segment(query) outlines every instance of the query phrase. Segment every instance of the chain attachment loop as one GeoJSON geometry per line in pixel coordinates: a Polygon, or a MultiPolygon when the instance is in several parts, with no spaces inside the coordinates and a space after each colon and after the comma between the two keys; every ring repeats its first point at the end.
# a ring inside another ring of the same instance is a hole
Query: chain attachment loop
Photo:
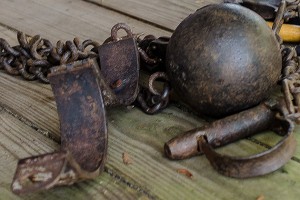
{"type": "Polygon", "coordinates": [[[281,44],[282,60],[283,65],[282,70],[282,76],[280,82],[285,101],[286,108],[286,112],[284,113],[281,112],[280,116],[293,121],[300,124],[300,66],[299,68],[300,62],[300,58],[296,50],[297,46],[293,47],[294,46],[286,45],[282,44],[282,40],[279,35],[280,30],[283,23],[293,18],[298,18],[300,9],[300,0],[297,0],[292,2],[284,1],[281,2],[272,28],[280,44],[281,44]]]}
{"type": "Polygon", "coordinates": [[[49,40],[41,38],[40,34],[32,37],[27,37],[23,32],[18,32],[17,37],[19,45],[17,46],[11,47],[7,41],[1,38],[0,39],[0,69],[5,69],[6,72],[11,75],[20,75],[26,80],[33,80],[38,79],[44,83],[49,83],[47,76],[51,67],[61,64],[64,64],[87,58],[93,58],[97,56],[97,48],[100,44],[97,42],[90,40],[86,40],[82,43],[80,43],[79,39],[75,38],[73,42],[69,41],[65,43],[58,41],[55,48],[49,40]],[[92,50],[87,50],[88,46],[92,46],[92,50]]]}
{"type": "Polygon", "coordinates": [[[145,113],[150,114],[154,114],[160,111],[165,108],[168,104],[169,102],[170,86],[169,84],[167,75],[163,72],[157,72],[153,74],[152,74],[149,79],[148,89],[141,87],[137,100],[138,105],[142,108],[145,113]],[[163,90],[160,94],[156,88],[154,88],[154,82],[158,79],[164,79],[165,83],[164,84],[163,90]]]}

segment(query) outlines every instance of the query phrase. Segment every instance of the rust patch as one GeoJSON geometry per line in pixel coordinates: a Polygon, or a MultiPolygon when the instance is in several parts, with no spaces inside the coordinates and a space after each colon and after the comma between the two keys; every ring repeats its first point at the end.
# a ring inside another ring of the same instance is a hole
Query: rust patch
{"type": "Polygon", "coordinates": [[[60,121],[61,137],[61,151],[28,158],[19,161],[12,185],[12,191],[17,194],[22,194],[49,188],[60,185],[69,185],[81,180],[95,178],[103,170],[106,159],[107,151],[107,126],[104,106],[99,79],[101,78],[96,60],[88,59],[53,68],[48,77],[55,96],[60,121]]]}
{"type": "Polygon", "coordinates": [[[176,169],[177,173],[182,174],[189,178],[192,178],[193,176],[193,174],[191,172],[186,169],[177,169],[177,171],[176,169]]]}
{"type": "Polygon", "coordinates": [[[120,104],[130,105],[136,99],[138,92],[139,66],[139,54],[136,40],[133,35],[129,27],[126,24],[120,23],[115,25],[112,29],[111,37],[110,41],[105,43],[99,47],[98,51],[100,60],[101,72],[106,82],[114,92],[118,99],[120,104]],[[119,29],[124,29],[127,33],[127,37],[119,38],[117,37],[117,33],[119,29]]]}
{"type": "Polygon", "coordinates": [[[255,199],[258,200],[265,200],[265,199],[264,195],[260,195],[255,199]]]}
{"type": "MultiPolygon", "coordinates": [[[[203,127],[194,129],[174,138],[165,144],[165,152],[168,157],[172,159],[181,159],[202,153],[204,153],[211,164],[219,173],[230,177],[241,178],[245,178],[263,175],[275,171],[284,165],[292,156],[296,149],[296,141],[292,133],[293,133],[294,125],[291,120],[279,116],[277,112],[272,110],[275,107],[270,108],[271,105],[261,104],[261,105],[216,121],[203,127]],[[272,130],[279,134],[284,136],[280,142],[270,149],[264,152],[248,157],[232,157],[219,154],[212,148],[219,146],[224,145],[242,138],[244,138],[265,130],[272,130]]],[[[281,110],[283,109],[279,102],[276,106],[281,110]]]]}
{"type": "Polygon", "coordinates": [[[126,152],[125,151],[122,155],[123,163],[126,165],[132,164],[133,163],[132,159],[128,153],[126,152]]]}

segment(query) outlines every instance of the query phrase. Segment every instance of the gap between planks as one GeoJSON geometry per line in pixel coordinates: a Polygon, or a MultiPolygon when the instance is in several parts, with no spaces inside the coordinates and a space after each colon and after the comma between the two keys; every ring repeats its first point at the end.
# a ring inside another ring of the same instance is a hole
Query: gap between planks
{"type": "MultiPolygon", "coordinates": [[[[50,136],[49,135],[49,131],[40,128],[32,122],[17,114],[7,107],[0,104],[0,112],[2,111],[6,113],[19,121],[23,124],[31,128],[36,131],[36,132],[45,136],[49,139],[55,141],[53,142],[60,143],[54,138],[50,136]]],[[[136,184],[133,183],[120,175],[116,173],[111,169],[109,167],[105,166],[104,171],[106,173],[114,179],[121,182],[122,183],[128,187],[146,196],[150,199],[156,199],[154,195],[151,194],[140,186],[136,184]]]]}
{"type": "Polygon", "coordinates": [[[41,134],[54,141],[58,143],[60,143],[60,138],[56,137],[55,136],[54,134],[50,134],[50,132],[49,131],[42,128],[41,128],[37,125],[31,121],[23,117],[22,115],[18,114],[12,110],[10,109],[12,108],[6,108],[8,107],[4,105],[3,106],[1,102],[0,105],[0,109],[1,109],[10,115],[17,119],[22,123],[28,126],[36,131],[41,134]]]}
{"type": "MultiPolygon", "coordinates": [[[[221,178],[219,177],[215,177],[218,179],[216,180],[223,179],[221,176],[221,178]]],[[[116,148],[116,145],[114,145],[113,148],[116,148]]],[[[125,140],[128,141],[130,140],[125,140]]],[[[122,142],[122,144],[123,144],[123,143],[122,142]]],[[[130,147],[131,147],[131,146],[130,145],[130,147]]],[[[202,158],[202,160],[203,160],[203,159],[202,158]]],[[[188,161],[187,160],[187,162],[188,162],[188,161]]],[[[207,177],[206,176],[206,178],[207,178],[207,177]]],[[[231,182],[232,184],[232,181],[231,182]]],[[[176,191],[175,190],[175,192],[176,192],[176,191]]]]}
{"type": "Polygon", "coordinates": [[[134,15],[124,11],[119,10],[119,9],[108,6],[103,5],[102,2],[101,0],[101,2],[90,0],[81,0],[83,1],[106,9],[109,10],[113,11],[131,18],[135,19],[144,23],[150,25],[154,27],[156,27],[169,32],[173,32],[175,30],[170,28],[161,25],[157,23],[153,22],[150,21],[134,15]]]}
{"type": "Polygon", "coordinates": [[[185,0],[181,1],[169,0],[157,0],[153,1],[143,0],[129,0],[125,3],[121,0],[82,0],[96,5],[119,13],[124,15],[129,16],[148,24],[161,28],[161,29],[173,32],[179,23],[185,18],[189,15],[193,13],[198,9],[206,5],[211,4],[222,3],[222,0],[185,0]]]}
{"type": "MultiPolygon", "coordinates": [[[[254,143],[264,147],[267,149],[271,149],[273,147],[268,144],[262,142],[255,138],[251,137],[248,138],[245,138],[248,140],[254,143]]],[[[300,159],[294,156],[290,158],[292,159],[290,160],[296,161],[294,162],[300,163],[300,159]]],[[[298,149],[298,145],[299,145],[298,143],[297,147],[298,149]]],[[[295,134],[294,132],[293,134],[295,134]]]]}
{"type": "MultiPolygon", "coordinates": [[[[9,106],[2,105],[5,109],[8,112],[12,115],[19,119],[21,121],[34,129],[40,133],[46,136],[51,139],[55,140],[56,142],[60,142],[60,138],[57,134],[53,133],[49,130],[41,128],[40,126],[34,123],[30,120],[24,117],[16,112],[11,108],[6,108],[9,106]]],[[[257,142],[258,140],[253,139],[249,139],[249,141],[267,148],[268,149],[272,148],[271,147],[270,145],[265,143],[261,141],[257,142]]],[[[20,31],[8,25],[4,24],[0,22],[0,26],[9,30],[13,32],[17,32],[20,31]]],[[[299,158],[293,157],[292,161],[293,160],[300,163],[299,160],[300,160],[299,158]]],[[[181,109],[182,106],[178,106],[177,104],[173,104],[180,109],[181,109]]],[[[192,112],[191,114],[194,115],[196,114],[192,112]]],[[[186,108],[182,108],[185,110],[186,110],[186,108]]],[[[1,103],[0,105],[1,107],[1,103]]]]}
{"type": "MultiPolygon", "coordinates": [[[[120,126],[121,129],[123,134],[118,134],[118,137],[121,136],[125,137],[128,139],[123,138],[119,138],[116,140],[115,136],[110,138],[110,142],[114,144],[110,145],[110,146],[114,153],[110,155],[110,161],[107,166],[111,167],[109,168],[114,168],[114,171],[121,171],[124,175],[124,170],[126,174],[130,174],[130,168],[120,165],[121,161],[120,160],[120,155],[123,150],[129,151],[129,148],[132,148],[135,142],[131,143],[132,139],[129,139],[126,135],[130,134],[131,130],[130,132],[131,127],[128,127],[120,126]],[[130,143],[126,143],[126,147],[124,150],[124,144],[125,143],[115,144],[118,140],[123,141],[130,142],[130,143]],[[119,150],[121,146],[123,149],[119,150]],[[125,128],[128,130],[123,130],[125,128]],[[118,153],[117,151],[116,149],[118,149],[118,153]]],[[[168,163],[165,167],[165,165],[161,165],[157,168],[159,169],[153,170],[151,170],[151,174],[155,174],[158,173],[154,171],[158,170],[156,171],[164,171],[164,173],[168,172],[170,175],[170,171],[174,170],[174,166],[170,165],[166,160],[161,160],[161,162],[166,163],[168,163]]],[[[124,115],[128,115],[126,117],[131,119],[136,115],[133,113],[139,112],[136,109],[135,112],[130,114],[130,112],[126,113],[123,112],[122,116],[116,118],[117,116],[113,114],[115,113],[110,113],[110,117],[111,115],[113,116],[109,121],[116,125],[119,123],[115,121],[121,120],[120,119],[124,118],[124,115]]],[[[147,149],[145,149],[142,144],[138,147],[143,149],[143,153],[147,149]]],[[[205,176],[205,177],[201,177],[201,179],[203,178],[207,181],[212,181],[205,176]]],[[[162,114],[164,115],[168,115],[168,113],[163,113],[155,118],[160,118],[162,114]]],[[[112,124],[108,127],[111,127],[110,131],[115,131],[113,127],[112,124]]],[[[136,156],[134,153],[135,150],[131,150],[130,154],[136,156]]],[[[145,116],[143,117],[148,118],[144,120],[147,121],[150,119],[150,116],[145,116]]],[[[148,148],[154,148],[152,147],[158,148],[157,145],[150,145],[152,146],[148,148]]],[[[149,153],[150,155],[150,152],[148,152],[142,157],[150,157],[146,155],[149,153]]],[[[224,178],[219,176],[216,177],[219,179],[224,180],[224,178]]],[[[194,173],[200,169],[194,169],[193,172],[194,173]]],[[[202,158],[201,157],[201,162],[202,162],[206,159],[202,158]]],[[[185,180],[185,183],[190,185],[191,184],[185,180]]],[[[210,168],[209,167],[208,163],[206,163],[206,167],[210,168]]],[[[189,160],[183,162],[190,162],[193,160],[189,160]]],[[[134,184],[137,185],[145,185],[140,183],[138,184],[134,184]]],[[[151,135],[155,132],[150,131],[151,135]]],[[[289,168],[292,163],[289,163],[291,164],[287,166],[289,168]]],[[[179,161],[177,165],[178,166],[180,166],[179,161]]],[[[139,127],[141,128],[144,126],[142,125],[139,127]]],[[[149,133],[147,130],[147,134],[149,135],[149,133]]],[[[138,136],[142,138],[142,135],[138,136]]],[[[136,163],[136,165],[141,165],[137,163],[136,163]]],[[[137,181],[141,182],[141,179],[137,181]]],[[[118,111],[116,110],[112,112],[114,112],[118,111]]],[[[124,124],[128,124],[127,122],[124,124]]],[[[137,167],[140,171],[138,166],[137,167]]],[[[189,169],[193,169],[193,166],[192,168],[189,169]]],[[[191,185],[192,186],[194,187],[194,185],[191,185]]],[[[163,181],[166,182],[166,180],[163,181]]],[[[169,112],[171,111],[166,111],[169,112]]],[[[135,131],[137,130],[132,130],[135,131]]],[[[181,180],[182,181],[185,179],[181,180]]]]}
{"type": "MultiPolygon", "coordinates": [[[[11,193],[10,189],[10,185],[17,162],[18,159],[30,156],[52,152],[59,149],[59,145],[55,142],[41,135],[26,125],[25,125],[13,116],[6,112],[0,107],[0,122],[1,120],[0,133],[1,137],[0,144],[0,157],[2,162],[0,164],[0,199],[20,199],[11,193]]],[[[58,197],[65,199],[81,199],[85,196],[94,199],[102,198],[115,199],[125,198],[126,199],[152,199],[144,192],[135,190],[133,187],[128,187],[128,184],[124,184],[124,181],[118,179],[110,173],[102,173],[102,176],[93,180],[77,183],[72,186],[66,187],[59,187],[47,191],[29,194],[24,196],[19,196],[23,199],[57,199],[58,197]],[[62,192],[63,190],[63,194],[59,194],[62,192]]]]}
{"type": "Polygon", "coordinates": [[[102,42],[110,36],[110,30],[113,25],[120,22],[125,22],[131,27],[134,33],[140,33],[169,36],[171,33],[126,16],[87,2],[81,0],[71,1],[50,2],[45,0],[39,1],[35,0],[31,1],[27,0],[18,2],[18,6],[16,3],[6,0],[1,1],[0,13],[1,23],[11,28],[20,30],[28,34],[33,35],[37,33],[40,33],[42,37],[47,37],[50,41],[55,42],[58,40],[69,40],[76,36],[82,39],[90,39],[102,42]]]}
{"type": "MultiPolygon", "coordinates": [[[[12,109],[8,106],[2,105],[6,111],[7,112],[11,115],[15,117],[27,125],[34,129],[38,132],[58,142],[60,141],[60,136],[56,133],[52,133],[50,130],[42,128],[37,124],[28,119],[12,109]]],[[[271,147],[271,145],[264,142],[260,141],[259,140],[252,137],[247,139],[251,142],[259,145],[266,148],[266,149],[270,149],[271,147]]],[[[297,162],[299,163],[299,158],[298,158],[294,156],[292,159],[297,162]]],[[[15,78],[10,76],[9,76],[11,78],[15,78]]],[[[1,102],[0,104],[1,106],[1,102]]]]}

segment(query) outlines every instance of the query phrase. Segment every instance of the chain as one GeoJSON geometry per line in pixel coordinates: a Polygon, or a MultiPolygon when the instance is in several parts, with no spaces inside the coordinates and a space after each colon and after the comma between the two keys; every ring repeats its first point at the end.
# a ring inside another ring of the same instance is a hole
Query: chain
{"type": "Polygon", "coordinates": [[[170,37],[161,37],[157,38],[152,35],[147,35],[142,40],[138,39],[138,49],[141,60],[141,67],[147,71],[154,72],[149,78],[148,87],[140,87],[140,92],[137,98],[138,105],[142,108],[145,113],[150,114],[154,114],[162,110],[168,105],[169,101],[170,90],[171,90],[168,77],[167,77],[166,73],[160,71],[165,71],[165,60],[166,50],[170,37]],[[158,92],[154,87],[154,82],[159,79],[161,79],[165,82],[163,87],[162,92],[158,92]]]}
{"type": "Polygon", "coordinates": [[[143,40],[138,41],[139,45],[138,50],[140,55],[142,67],[148,71],[152,72],[155,71],[165,71],[165,60],[166,50],[168,43],[170,39],[169,37],[162,37],[156,38],[155,36],[151,35],[146,35],[143,40]]]}
{"type": "Polygon", "coordinates": [[[139,104],[145,113],[150,114],[154,114],[160,111],[165,108],[168,105],[169,101],[170,88],[167,75],[163,72],[157,72],[153,74],[152,74],[149,79],[149,84],[147,89],[143,87],[141,87],[140,92],[138,95],[137,100],[138,104],[139,104]],[[157,91],[154,87],[154,82],[158,79],[163,79],[165,82],[163,90],[161,93],[157,91]]]}
{"type": "MultiPolygon", "coordinates": [[[[101,45],[97,42],[89,39],[82,42],[76,37],[73,41],[66,41],[64,44],[62,41],[58,41],[55,47],[48,39],[43,39],[39,34],[32,37],[27,36],[21,32],[17,32],[18,45],[13,47],[4,39],[0,38],[0,70],[3,69],[10,75],[21,75],[24,79],[30,81],[37,80],[47,84],[49,83],[47,76],[51,68],[55,66],[70,63],[78,60],[82,60],[88,58],[98,58],[98,47],[101,45]]],[[[141,64],[145,69],[146,67],[156,70],[164,66],[164,58],[166,46],[169,38],[163,37],[158,39],[149,35],[142,40],[137,37],[139,55],[141,59],[141,64]]],[[[148,89],[140,86],[140,91],[137,100],[139,106],[148,114],[153,114],[166,107],[169,101],[170,86],[167,82],[161,94],[156,91],[153,86],[153,82],[158,78],[162,78],[167,81],[166,75],[162,75],[163,73],[158,74],[154,74],[150,77],[148,89]]]]}
{"type": "Polygon", "coordinates": [[[279,6],[274,23],[272,28],[281,46],[282,58],[282,65],[283,63],[282,72],[282,77],[280,82],[284,96],[286,107],[286,112],[280,112],[284,117],[292,120],[299,124],[300,120],[300,62],[300,58],[297,53],[296,47],[285,45],[282,44],[282,40],[279,35],[282,24],[290,19],[298,17],[299,19],[300,4],[300,0],[297,0],[292,2],[282,1],[279,6]]]}
{"type": "Polygon", "coordinates": [[[25,34],[21,32],[18,32],[17,37],[19,45],[17,46],[11,47],[7,41],[1,38],[0,39],[0,69],[5,69],[6,72],[11,75],[21,75],[24,79],[29,80],[35,80],[37,79],[44,83],[49,83],[47,76],[51,67],[72,62],[90,57],[97,57],[97,48],[96,48],[100,44],[91,40],[85,40],[82,44],[78,38],[74,38],[73,42],[71,41],[66,41],[64,44],[62,41],[58,41],[55,47],[48,39],[43,39],[40,35],[36,35],[32,37],[25,36],[25,34]],[[91,50],[87,50],[89,46],[93,47],[91,50]]]}
{"type": "MultiPolygon", "coordinates": [[[[279,33],[284,22],[288,21],[293,18],[300,18],[300,0],[288,1],[282,0],[276,13],[276,16],[272,28],[280,46],[281,44],[282,60],[283,64],[282,69],[281,85],[285,100],[286,107],[288,112],[281,112],[285,118],[288,118],[300,124],[300,58],[298,55],[295,47],[284,45],[279,33]]],[[[145,68],[149,71],[165,71],[164,65],[165,57],[165,48],[161,46],[167,45],[169,38],[163,37],[157,39],[151,35],[147,35],[139,44],[139,50],[144,68],[145,68]]],[[[150,80],[149,85],[149,91],[144,94],[144,98],[137,98],[145,112],[150,113],[157,112],[160,108],[159,106],[165,105],[164,101],[169,101],[168,98],[164,99],[164,92],[169,90],[169,85],[165,84],[164,91],[160,94],[150,89],[152,84],[150,80]],[[145,106],[145,99],[149,100],[146,102],[152,102],[152,106],[145,106]],[[153,98],[158,99],[157,103],[153,103],[153,98]]]]}
{"type": "MultiPolygon", "coordinates": [[[[86,40],[81,43],[77,37],[73,41],[64,42],[58,41],[54,47],[49,40],[43,39],[38,35],[32,37],[28,37],[23,33],[19,32],[17,36],[19,44],[18,46],[11,47],[6,40],[0,38],[0,69],[5,69],[10,75],[20,75],[27,80],[39,80],[44,83],[49,83],[47,76],[50,68],[55,66],[93,57],[98,57],[97,48],[101,44],[92,40],[86,40]],[[88,48],[90,46],[93,48],[88,48]]],[[[165,71],[165,62],[166,48],[170,38],[166,37],[157,38],[152,35],[146,35],[143,39],[137,38],[139,56],[141,66],[149,72],[157,72],[150,76],[148,88],[140,86],[140,91],[137,97],[137,103],[146,113],[151,114],[155,113],[166,107],[169,102],[170,87],[167,75],[163,72],[157,71],[165,71]],[[154,87],[154,82],[158,79],[163,79],[165,83],[162,92],[158,92],[154,87]]],[[[300,118],[300,61],[297,54],[296,47],[287,46],[282,44],[282,40],[279,35],[280,29],[284,22],[296,17],[300,18],[300,0],[297,0],[292,2],[282,1],[278,9],[272,28],[281,46],[282,58],[283,63],[281,83],[289,118],[296,119],[300,118]]]]}

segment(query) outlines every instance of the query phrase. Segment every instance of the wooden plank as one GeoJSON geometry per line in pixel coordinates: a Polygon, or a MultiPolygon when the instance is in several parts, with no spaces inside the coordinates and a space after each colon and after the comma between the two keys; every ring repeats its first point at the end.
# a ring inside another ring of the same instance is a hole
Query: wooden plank
{"type": "MultiPolygon", "coordinates": [[[[294,161],[289,162],[282,171],[278,171],[268,176],[260,178],[240,181],[233,179],[226,178],[217,174],[210,166],[204,157],[195,158],[184,161],[172,162],[166,159],[163,155],[162,148],[165,141],[182,131],[187,130],[201,124],[201,121],[190,114],[181,111],[174,107],[171,107],[159,115],[151,116],[146,115],[137,109],[129,110],[125,108],[122,109],[118,108],[109,110],[108,114],[109,120],[109,153],[107,165],[112,172],[121,175],[135,184],[147,191],[153,196],[157,196],[162,198],[181,197],[200,197],[204,196],[208,199],[219,197],[234,198],[239,195],[245,198],[253,197],[262,193],[270,197],[285,197],[286,193],[282,188],[289,192],[289,197],[299,194],[291,191],[299,184],[299,174],[298,170],[299,164],[294,161]],[[195,179],[191,180],[176,173],[177,168],[185,168],[190,170],[194,175],[195,179]],[[125,166],[122,162],[122,153],[127,152],[133,158],[133,165],[125,166]],[[233,193],[237,190],[241,190],[246,187],[250,187],[249,192],[233,193]],[[283,193],[272,192],[271,187],[278,189],[283,193]],[[216,187],[222,193],[215,194],[216,187]],[[263,185],[257,189],[257,183],[263,185]],[[178,192],[172,193],[168,193],[169,190],[178,192]],[[205,173],[201,172],[205,169],[205,173]]],[[[41,125],[41,129],[53,129],[55,134],[59,135],[58,118],[54,116],[57,111],[47,108],[53,106],[54,102],[47,104],[37,104],[35,99],[39,99],[41,89],[35,89],[29,93],[10,94],[6,95],[7,91],[13,90],[18,93],[23,88],[23,84],[34,87],[47,87],[42,84],[33,83],[22,81],[16,82],[15,78],[1,73],[0,85],[5,85],[1,90],[2,95],[0,102],[15,108],[22,116],[30,117],[33,123],[41,125]],[[18,105],[24,101],[30,103],[29,110],[22,110],[18,105]],[[42,112],[37,116],[38,110],[47,110],[47,116],[42,112]],[[8,103],[3,99],[8,98],[8,103]],[[10,83],[4,83],[10,79],[10,83]],[[43,122],[41,117],[45,117],[43,122]],[[52,124],[53,119],[56,123],[52,124]]],[[[225,148],[224,152],[235,154],[244,155],[264,150],[262,146],[256,145],[248,141],[244,141],[225,148]]]]}
{"type": "MultiPolygon", "coordinates": [[[[168,160],[164,157],[162,148],[164,142],[181,131],[190,129],[203,122],[192,115],[181,111],[174,107],[170,107],[161,114],[154,116],[147,116],[137,109],[113,109],[108,112],[109,122],[109,147],[108,172],[123,177],[140,190],[145,191],[152,196],[164,199],[189,199],[193,198],[212,199],[254,199],[261,194],[270,199],[296,199],[299,195],[299,173],[299,164],[295,161],[290,161],[283,169],[264,177],[244,180],[239,180],[227,178],[219,175],[210,167],[207,161],[204,157],[198,157],[184,161],[174,162],[168,160]],[[185,168],[191,171],[194,175],[194,179],[189,179],[175,172],[179,168],[185,168]],[[134,163],[127,166],[122,163],[122,153],[126,151],[132,159],[134,163]]],[[[21,117],[21,120],[26,117],[31,124],[38,129],[47,130],[51,128],[50,134],[59,137],[58,119],[56,113],[55,104],[49,86],[34,82],[16,81],[16,78],[4,74],[0,74],[1,93],[0,102],[5,105],[14,110],[13,112],[21,117]],[[21,104],[24,100],[27,104],[21,104]],[[27,105],[27,109],[22,108],[27,105]],[[44,116],[43,120],[39,119],[44,116]]],[[[229,146],[220,150],[222,152],[233,153],[238,152],[240,156],[266,149],[263,146],[256,145],[249,141],[245,140],[229,146]]],[[[53,38],[64,37],[70,33],[63,32],[62,26],[57,25],[62,28],[57,32],[53,32],[53,38]]],[[[42,9],[45,4],[35,7],[36,1],[26,1],[28,7],[36,9],[42,9]]],[[[8,10],[20,11],[18,4],[8,4],[8,10]]],[[[55,9],[59,10],[68,4],[67,1],[61,1],[56,5],[55,9]]],[[[11,25],[17,24],[16,19],[10,21],[11,25]]],[[[39,24],[35,28],[42,27],[43,23],[34,21],[39,24]]],[[[50,3],[42,1],[51,8],[50,3]]],[[[59,15],[60,12],[52,11],[59,15]]],[[[24,26],[23,29],[31,29],[24,26]]],[[[80,18],[74,13],[76,18],[80,18]]],[[[27,25],[31,23],[29,19],[27,25]]],[[[69,28],[69,24],[64,24],[69,28]]],[[[76,5],[82,5],[75,2],[76,5]]]]}
{"type": "Polygon", "coordinates": [[[181,1],[173,0],[157,0],[153,1],[141,0],[129,0],[125,1],[119,0],[85,0],[89,2],[93,2],[101,6],[112,9],[143,20],[148,22],[152,24],[155,24],[162,28],[172,31],[177,27],[180,22],[190,14],[194,12],[198,9],[208,4],[215,3],[220,3],[224,1],[220,0],[185,0],[181,1]]]}
{"type": "MultiPolygon", "coordinates": [[[[292,199],[297,197],[300,193],[296,189],[299,185],[299,164],[294,161],[290,161],[283,169],[264,177],[239,181],[239,180],[227,178],[219,175],[212,169],[207,161],[204,157],[198,157],[183,161],[174,162],[170,161],[163,156],[162,148],[165,141],[180,132],[196,126],[199,122],[195,117],[181,111],[176,108],[172,107],[157,116],[151,116],[146,115],[137,109],[115,108],[108,112],[109,122],[109,146],[108,165],[109,171],[115,174],[120,174],[126,179],[145,190],[152,196],[159,197],[163,199],[172,198],[192,198],[201,197],[206,199],[225,198],[231,199],[240,198],[254,198],[262,193],[271,199],[282,198],[288,197],[292,199]],[[189,179],[175,172],[180,168],[184,168],[189,170],[194,174],[194,179],[189,179]],[[128,153],[134,163],[128,166],[122,163],[122,153],[128,153]],[[246,191],[241,191],[245,188],[251,188],[246,191]]],[[[221,152],[225,152],[234,155],[238,152],[239,155],[245,155],[264,150],[262,146],[256,145],[248,141],[242,141],[222,149],[221,152]]],[[[36,108],[32,104],[31,111],[34,114],[36,108]]]]}
{"type": "Polygon", "coordinates": [[[56,110],[56,106],[52,91],[50,85],[41,84],[37,82],[28,82],[24,81],[19,77],[13,77],[8,75],[4,73],[0,73],[1,81],[3,84],[0,88],[1,94],[0,101],[0,105],[7,107],[14,111],[16,117],[23,121],[33,128],[37,129],[41,133],[58,141],[60,140],[60,136],[58,130],[59,125],[58,116],[56,110]],[[35,110],[35,114],[32,113],[33,108],[35,110]],[[33,98],[26,98],[30,96],[33,98]]]}
{"type": "MultiPolygon", "coordinates": [[[[256,135],[248,139],[259,144],[264,145],[268,148],[270,148],[276,144],[280,141],[282,137],[272,132],[266,132],[256,135]]],[[[296,126],[295,127],[294,134],[298,145],[299,145],[300,143],[300,135],[299,137],[300,131],[300,126],[298,125],[296,126]]],[[[293,159],[298,160],[296,161],[300,162],[300,150],[299,146],[297,146],[296,152],[295,153],[293,157],[293,159]]]]}
{"type": "Polygon", "coordinates": [[[60,0],[58,1],[36,0],[25,0],[16,2],[8,0],[4,0],[0,2],[0,15],[1,23],[24,32],[30,35],[40,34],[44,37],[54,42],[58,40],[72,40],[76,35],[83,40],[88,38],[102,42],[110,36],[111,27],[117,23],[124,22],[131,26],[134,33],[141,33],[159,35],[170,35],[170,33],[146,24],[128,17],[86,2],[77,0],[71,1],[60,0]]]}
{"type": "MultiPolygon", "coordinates": [[[[129,111],[125,110],[123,113],[116,109],[109,111],[109,118],[111,122],[109,125],[111,146],[110,144],[111,151],[127,152],[132,156],[133,164],[128,167],[116,164],[121,160],[115,153],[110,155],[108,166],[131,177],[140,184],[159,194],[163,198],[176,198],[180,199],[184,198],[189,199],[200,197],[204,199],[255,199],[255,195],[262,193],[266,196],[266,199],[279,199],[287,197],[291,199],[295,198],[300,195],[295,186],[300,184],[298,172],[299,163],[291,160],[283,169],[266,176],[257,178],[242,180],[233,179],[221,176],[212,169],[205,157],[197,157],[182,161],[170,161],[163,156],[163,143],[167,140],[183,130],[187,130],[189,126],[193,126],[190,120],[191,116],[176,109],[171,107],[160,114],[153,116],[148,116],[135,109],[129,111]],[[183,168],[190,170],[195,177],[191,180],[176,174],[176,169],[183,168]],[[172,190],[172,193],[167,192],[172,190]]],[[[219,152],[234,155],[244,156],[266,150],[262,146],[254,144],[246,140],[243,140],[219,150],[219,152]]]]}
{"type": "Polygon", "coordinates": [[[0,199],[58,199],[81,199],[85,198],[98,199],[148,199],[148,197],[142,193],[135,190],[105,172],[98,178],[92,181],[82,182],[69,187],[60,187],[46,192],[42,192],[26,195],[21,198],[11,193],[10,186],[17,163],[18,159],[34,155],[36,155],[54,151],[59,149],[59,145],[50,139],[43,136],[30,127],[20,121],[4,110],[3,107],[0,107],[0,138],[1,136],[0,145],[0,192],[1,194],[0,199]]]}
{"type": "MultiPolygon", "coordinates": [[[[64,40],[71,39],[77,35],[83,39],[91,38],[99,41],[103,41],[109,36],[111,27],[118,22],[125,22],[132,26],[135,32],[145,32],[146,34],[167,35],[171,33],[163,31],[152,26],[146,25],[138,21],[133,19],[91,4],[83,1],[64,1],[60,0],[59,3],[51,1],[40,0],[32,1],[27,0],[18,2],[17,4],[8,0],[0,2],[0,13],[1,23],[25,32],[26,33],[32,35],[39,33],[45,37],[55,41],[62,39],[64,40]]],[[[51,105],[47,109],[54,109],[55,107],[54,101],[50,87],[46,86],[41,89],[41,95],[35,103],[41,108],[44,103],[51,105]]],[[[41,110],[37,112],[37,116],[28,115],[28,119],[32,121],[32,118],[40,118],[36,124],[42,128],[41,123],[48,124],[43,114],[45,113],[49,113],[49,110],[41,110]]],[[[39,87],[37,87],[24,83],[23,88],[20,92],[24,94],[30,94],[32,90],[39,90],[39,87]]],[[[20,99],[20,109],[26,113],[31,112],[27,110],[33,102],[29,102],[24,99],[20,99]]],[[[57,133],[56,134],[53,127],[48,128],[49,132],[42,130],[40,131],[47,135],[50,134],[54,139],[58,140],[57,133]]],[[[13,39],[15,34],[6,34],[3,32],[1,37],[8,38],[11,43],[16,45],[16,39],[13,39]]],[[[2,102],[9,102],[14,89],[7,85],[7,81],[5,87],[9,87],[13,90],[7,92],[7,98],[2,102]]],[[[58,121],[51,121],[51,124],[55,124],[56,129],[58,126],[58,121]]],[[[52,112],[55,116],[57,119],[57,114],[52,112]]]]}
{"type": "MultiPolygon", "coordinates": [[[[0,73],[0,82],[3,87],[0,87],[0,93],[2,94],[0,97],[0,104],[4,105],[13,109],[20,117],[25,122],[29,121],[29,125],[33,127],[38,127],[38,131],[58,141],[60,140],[59,125],[58,116],[56,110],[56,106],[52,91],[49,85],[41,84],[37,82],[28,82],[18,78],[10,76],[4,73],[0,73]]],[[[253,137],[264,144],[271,146],[275,144],[279,141],[281,137],[273,133],[269,132],[269,133],[260,134],[253,137]]],[[[191,121],[189,126],[182,128],[170,128],[173,130],[175,129],[174,135],[180,133],[180,132],[196,126],[202,120],[196,118],[191,115],[189,119],[191,121]]],[[[299,126],[296,126],[295,134],[297,139],[298,143],[300,143],[299,126]]],[[[295,157],[300,158],[300,151],[298,147],[296,152],[295,157]]],[[[171,137],[164,137],[166,138],[160,138],[166,141],[171,137]]],[[[180,115],[180,113],[177,109],[175,115],[180,115]]],[[[152,132],[155,132],[155,130],[148,129],[152,132]]],[[[177,121],[179,125],[183,122],[177,121]]],[[[151,119],[149,123],[154,123],[151,119]]],[[[141,128],[144,127],[140,124],[141,128]]],[[[141,142],[143,139],[141,136],[141,142]]],[[[131,121],[128,122],[130,125],[131,121]]],[[[184,118],[183,116],[180,118],[184,118]]]]}

